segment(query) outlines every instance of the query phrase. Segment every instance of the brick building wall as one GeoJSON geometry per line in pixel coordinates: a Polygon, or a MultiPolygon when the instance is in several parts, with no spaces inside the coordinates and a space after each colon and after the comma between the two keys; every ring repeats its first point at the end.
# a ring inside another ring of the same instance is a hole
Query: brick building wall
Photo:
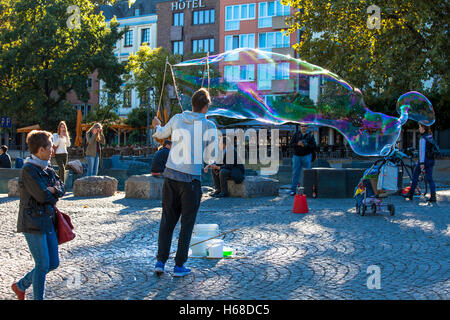
{"type": "Polygon", "coordinates": [[[211,54],[215,54],[219,53],[219,29],[220,21],[219,8],[220,0],[186,0],[184,1],[173,1],[161,2],[156,4],[156,13],[158,17],[157,28],[157,46],[165,48],[170,52],[174,53],[174,42],[182,41],[182,51],[184,56],[193,52],[193,46],[197,46],[198,51],[200,46],[204,46],[206,40],[213,39],[206,44],[209,48],[213,42],[213,50],[208,50],[211,54]],[[211,23],[213,15],[214,18],[213,23],[211,23]]]}

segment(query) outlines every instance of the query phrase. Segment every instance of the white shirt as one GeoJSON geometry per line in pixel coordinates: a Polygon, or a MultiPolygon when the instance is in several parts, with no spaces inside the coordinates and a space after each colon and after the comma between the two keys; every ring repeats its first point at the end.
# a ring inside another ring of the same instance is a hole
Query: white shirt
{"type": "Polygon", "coordinates": [[[68,146],[69,148],[71,144],[70,139],[65,136],[59,136],[59,135],[55,133],[53,136],[53,145],[58,147],[57,148],[54,154],[63,154],[68,153],[67,148],[68,146]]]}

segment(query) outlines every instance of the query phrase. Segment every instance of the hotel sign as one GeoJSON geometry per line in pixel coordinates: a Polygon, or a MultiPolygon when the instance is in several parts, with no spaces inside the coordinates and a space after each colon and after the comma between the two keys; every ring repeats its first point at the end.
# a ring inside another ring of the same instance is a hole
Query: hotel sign
{"type": "Polygon", "coordinates": [[[177,2],[172,2],[172,11],[177,10],[179,10],[192,9],[202,8],[206,7],[206,4],[204,4],[204,0],[184,0],[186,1],[181,0],[177,2]]]}

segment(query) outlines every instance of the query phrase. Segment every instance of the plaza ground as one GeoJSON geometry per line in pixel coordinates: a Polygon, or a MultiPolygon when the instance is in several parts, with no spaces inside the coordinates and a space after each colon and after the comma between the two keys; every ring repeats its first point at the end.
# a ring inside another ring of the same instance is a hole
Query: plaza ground
{"type": "MultiPolygon", "coordinates": [[[[110,198],[74,198],[70,192],[59,203],[59,208],[70,215],[75,226],[76,239],[60,246],[60,267],[47,275],[46,299],[201,299],[417,299],[450,299],[450,225],[449,210],[450,190],[438,190],[438,204],[430,205],[419,199],[409,202],[400,197],[393,197],[397,215],[392,217],[386,212],[362,217],[356,214],[353,199],[308,199],[310,212],[306,214],[292,214],[293,200],[283,189],[278,197],[246,199],[237,198],[215,199],[207,195],[208,187],[204,187],[205,192],[196,223],[218,223],[221,233],[238,228],[224,237],[225,244],[234,249],[235,259],[211,259],[191,258],[186,265],[192,269],[192,274],[184,278],[171,277],[174,263],[172,257],[166,264],[167,273],[159,277],[153,274],[161,212],[161,201],[125,199],[123,191],[110,198]],[[368,282],[373,266],[380,269],[380,289],[369,289],[368,282]]],[[[0,194],[0,299],[14,299],[10,286],[32,268],[34,264],[23,235],[15,233],[19,200],[0,194]]],[[[172,250],[176,249],[179,226],[175,230],[172,250]]],[[[32,298],[32,287],[26,293],[32,298]]]]}

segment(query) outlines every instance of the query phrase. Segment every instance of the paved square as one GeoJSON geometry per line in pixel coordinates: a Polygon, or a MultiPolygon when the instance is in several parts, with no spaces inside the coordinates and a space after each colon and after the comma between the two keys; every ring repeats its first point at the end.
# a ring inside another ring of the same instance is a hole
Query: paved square
{"type": "MultiPolygon", "coordinates": [[[[253,199],[228,198],[218,200],[204,194],[196,223],[218,223],[222,232],[240,228],[224,237],[224,241],[240,259],[212,259],[190,258],[187,264],[194,272],[182,279],[171,277],[174,261],[170,259],[165,268],[169,272],[158,278],[153,272],[161,212],[160,201],[129,200],[121,192],[112,197],[91,199],[75,198],[70,193],[59,202],[59,208],[71,216],[77,236],[73,241],[60,246],[60,267],[47,275],[46,299],[450,299],[450,207],[448,201],[441,201],[436,205],[426,205],[417,199],[412,203],[397,197],[392,198],[396,208],[396,215],[392,217],[385,213],[361,217],[356,214],[353,199],[308,199],[310,214],[292,214],[293,198],[283,193],[279,196],[253,199]],[[380,268],[380,289],[369,289],[367,284],[373,284],[374,273],[367,273],[368,268],[380,268]]],[[[15,233],[19,200],[2,194],[0,200],[0,299],[14,299],[10,286],[33,267],[33,261],[22,234],[15,233]]],[[[172,250],[176,249],[179,226],[175,230],[172,250]]],[[[32,298],[32,287],[26,293],[32,298]]]]}

